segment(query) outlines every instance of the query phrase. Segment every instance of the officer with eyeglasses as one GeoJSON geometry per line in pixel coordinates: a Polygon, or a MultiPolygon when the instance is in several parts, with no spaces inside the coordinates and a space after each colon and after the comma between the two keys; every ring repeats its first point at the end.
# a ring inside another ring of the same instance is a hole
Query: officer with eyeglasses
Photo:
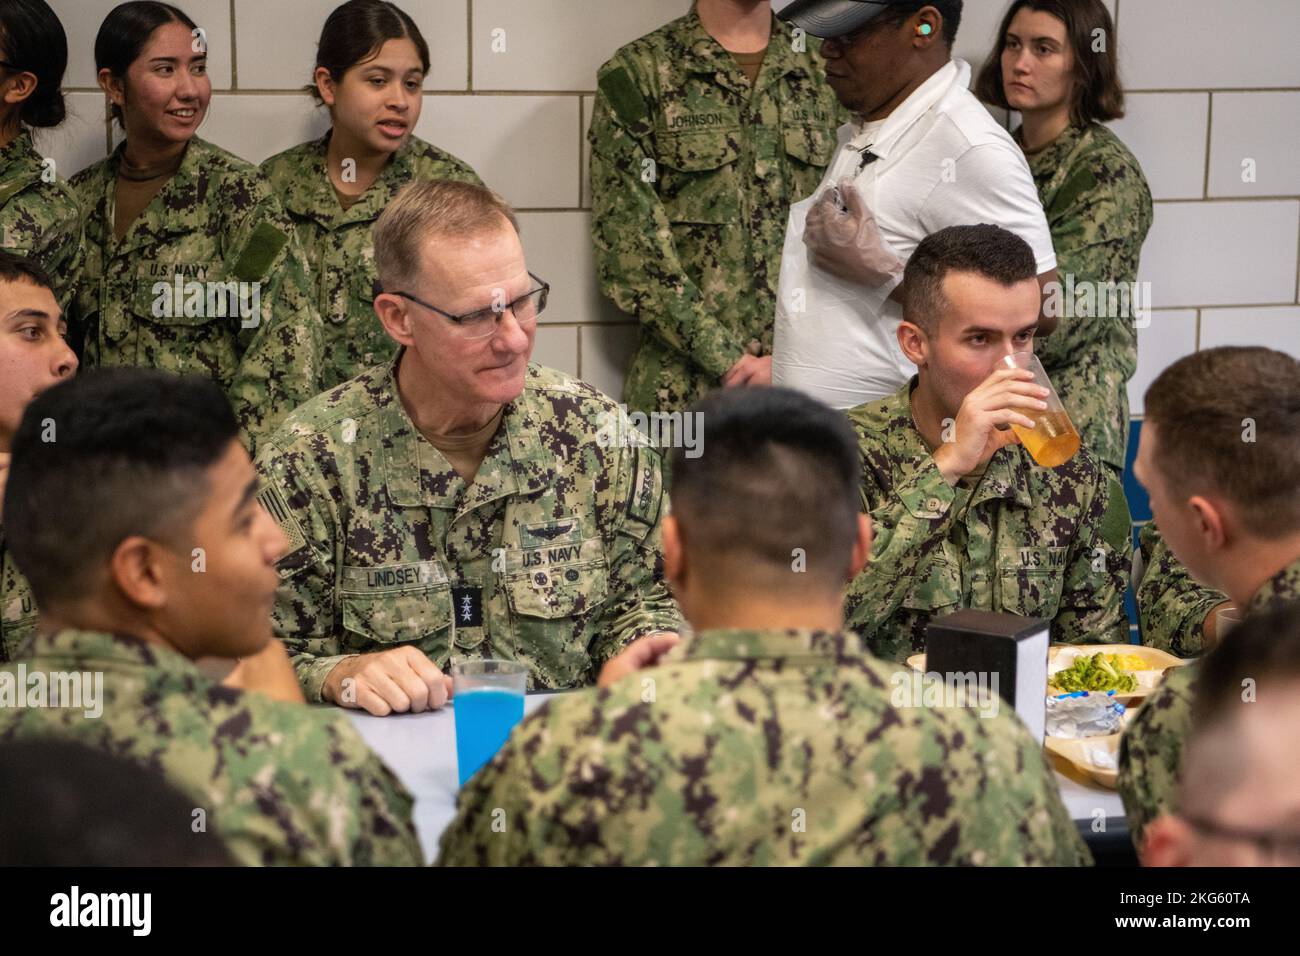
{"type": "Polygon", "coordinates": [[[285,641],[307,698],[383,715],[439,708],[451,694],[450,663],[483,656],[527,663],[530,688],[571,688],[594,683],[600,668],[619,655],[651,660],[676,641],[680,616],[663,580],[659,517],[666,508],[659,457],[610,398],[564,373],[530,363],[538,317],[546,307],[549,285],[527,269],[514,212],[500,197],[476,183],[422,180],[403,189],[375,225],[376,315],[399,349],[394,359],[318,396],[295,412],[259,452],[260,498],[291,541],[279,564],[281,583],[274,613],[275,633],[285,641]]]}

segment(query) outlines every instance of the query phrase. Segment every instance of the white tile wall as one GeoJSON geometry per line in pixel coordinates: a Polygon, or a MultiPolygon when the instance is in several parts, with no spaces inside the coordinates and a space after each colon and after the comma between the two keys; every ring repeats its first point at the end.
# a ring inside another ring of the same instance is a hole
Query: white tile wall
{"type": "MultiPolygon", "coordinates": [[[[1202,347],[1236,341],[1299,348],[1300,138],[1300,59],[1292,50],[1300,29],[1300,1],[1288,0],[1106,0],[1119,23],[1122,72],[1129,89],[1129,116],[1114,126],[1142,162],[1157,201],[1156,222],[1143,254],[1142,278],[1152,281],[1156,311],[1151,328],[1141,331],[1139,371],[1130,388],[1138,415],[1142,390],[1162,367],[1198,345],[1202,347]],[[1257,182],[1241,182],[1241,159],[1256,159],[1257,182]]],[[[555,292],[537,341],[537,358],[578,374],[617,396],[637,329],[597,291],[590,247],[585,137],[597,69],[619,46],[688,10],[690,0],[398,0],[422,28],[433,58],[418,134],[470,162],[488,182],[521,208],[525,246],[532,269],[552,282],[555,292]],[[506,52],[492,53],[492,29],[505,29],[506,52]]],[[[323,131],[328,121],[299,90],[309,77],[320,27],[337,0],[183,0],[182,5],[208,32],[214,88],[218,91],[201,135],[254,162],[323,131]]],[[[104,156],[103,99],[95,83],[92,42],[104,16],[118,0],[50,0],[69,35],[69,123],[37,141],[65,176],[104,156]]],[[[991,48],[1006,0],[968,1],[955,53],[978,68],[991,48]]]]}
{"type": "MultiPolygon", "coordinates": [[[[233,0],[235,8],[236,41],[239,52],[238,77],[240,89],[291,89],[310,83],[321,28],[328,14],[339,4],[339,0],[299,0],[272,2],[265,0],[233,0]]],[[[425,90],[466,90],[468,78],[468,0],[405,0],[400,5],[415,21],[429,48],[431,66],[424,85],[425,90]]]]}
{"type": "MultiPolygon", "coordinates": [[[[104,17],[122,0],[49,0],[51,7],[63,23],[68,40],[69,62],[64,81],[66,87],[97,88],[94,54],[94,42],[104,17]]],[[[184,0],[178,4],[205,33],[208,44],[208,71],[214,89],[229,89],[232,83],[231,22],[230,0],[184,0]]]]}
{"type": "Polygon", "coordinates": [[[1193,310],[1179,310],[1175,311],[1157,310],[1152,313],[1150,326],[1138,329],[1139,346],[1138,365],[1135,376],[1127,383],[1131,415],[1142,415],[1143,401],[1146,390],[1161,370],[1180,358],[1197,350],[1197,313],[1193,310]]]}
{"type": "Polygon", "coordinates": [[[1248,345],[1263,346],[1287,352],[1300,360],[1300,307],[1240,309],[1209,309],[1201,312],[1200,348],[1209,348],[1224,345],[1248,345]]]}
{"type": "Polygon", "coordinates": [[[473,23],[473,87],[477,90],[594,91],[596,70],[620,46],[687,12],[690,3],[680,0],[475,0],[473,23]]]}
{"type": "Polygon", "coordinates": [[[58,174],[66,178],[105,156],[106,147],[105,118],[105,97],[98,93],[73,93],[64,95],[67,117],[62,125],[55,130],[36,130],[34,141],[36,148],[44,155],[54,158],[58,174]]]}
{"type": "Polygon", "coordinates": [[[275,154],[304,141],[320,137],[329,127],[328,112],[322,107],[318,109],[313,98],[305,92],[278,94],[215,94],[210,104],[208,114],[200,130],[202,137],[256,164],[275,154]]]}
{"type": "Polygon", "coordinates": [[[1209,189],[1211,196],[1271,196],[1300,194],[1300,91],[1284,92],[1219,93],[1213,94],[1213,119],[1209,161],[1210,165],[1209,189]]]}
{"type": "Polygon", "coordinates": [[[1289,0],[1120,0],[1118,28],[1120,33],[1121,66],[1127,85],[1133,89],[1231,89],[1300,86],[1300,59],[1295,54],[1295,42],[1300,33],[1300,4],[1289,0]]]}
{"type": "Polygon", "coordinates": [[[1210,93],[1171,93],[1167,94],[1131,94],[1126,96],[1126,117],[1109,124],[1138,159],[1155,199],[1198,199],[1204,196],[1206,157],[1205,146],[1209,113],[1210,93]]]}
{"type": "Polygon", "coordinates": [[[1155,220],[1143,252],[1139,279],[1152,282],[1152,301],[1157,308],[1178,306],[1293,303],[1297,264],[1297,239],[1300,234],[1300,202],[1290,200],[1250,202],[1173,202],[1157,204],[1155,220]]]}

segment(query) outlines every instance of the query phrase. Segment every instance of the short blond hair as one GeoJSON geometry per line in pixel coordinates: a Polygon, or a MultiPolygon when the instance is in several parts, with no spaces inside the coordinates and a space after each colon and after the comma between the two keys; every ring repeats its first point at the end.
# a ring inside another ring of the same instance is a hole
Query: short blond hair
{"type": "Polygon", "coordinates": [[[386,291],[395,291],[411,284],[421,270],[420,256],[424,245],[430,238],[479,236],[501,228],[504,220],[518,232],[518,221],[513,207],[495,192],[481,185],[458,181],[437,180],[412,182],[402,189],[379,217],[374,228],[374,258],[380,281],[386,291]]]}

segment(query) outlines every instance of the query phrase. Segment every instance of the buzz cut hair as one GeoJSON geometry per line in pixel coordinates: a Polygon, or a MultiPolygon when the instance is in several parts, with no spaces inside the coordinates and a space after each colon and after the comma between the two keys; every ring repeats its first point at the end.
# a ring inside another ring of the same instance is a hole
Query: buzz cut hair
{"type": "Polygon", "coordinates": [[[97,593],[115,551],[125,538],[139,536],[173,545],[185,539],[211,491],[207,472],[239,438],[239,428],[228,400],[219,386],[205,377],[176,375],[158,370],[122,367],[93,369],[46,389],[27,405],[12,444],[12,458],[3,507],[6,543],[42,611],[71,607],[97,593]]]}
{"type": "Polygon", "coordinates": [[[1155,430],[1154,464],[1175,495],[1184,498],[1207,493],[1221,494],[1232,502],[1249,532],[1270,541],[1300,531],[1300,359],[1266,347],[1233,347],[1210,348],[1184,357],[1163,370],[1145,393],[1144,419],[1155,430]]]}
{"type": "Polygon", "coordinates": [[[385,291],[396,291],[414,283],[422,268],[421,257],[425,245],[433,238],[476,237],[499,230],[507,224],[518,233],[519,227],[517,216],[512,206],[496,192],[475,183],[447,180],[424,180],[410,183],[388,204],[374,226],[374,257],[380,283],[385,291]]]}
{"type": "Polygon", "coordinates": [[[832,593],[844,588],[857,535],[860,495],[861,458],[856,438],[846,416],[797,391],[778,387],[715,390],[693,407],[707,438],[702,455],[692,458],[679,446],[670,451],[671,504],[687,552],[708,578],[786,593],[832,593]],[[801,573],[793,569],[802,557],[801,573]]]}
{"type": "Polygon", "coordinates": [[[993,281],[1007,288],[1037,277],[1038,271],[1033,251],[1024,239],[998,225],[986,224],[950,226],[926,236],[911,255],[905,267],[903,317],[932,337],[938,330],[939,319],[948,307],[943,288],[944,279],[951,272],[972,273],[993,281]]]}

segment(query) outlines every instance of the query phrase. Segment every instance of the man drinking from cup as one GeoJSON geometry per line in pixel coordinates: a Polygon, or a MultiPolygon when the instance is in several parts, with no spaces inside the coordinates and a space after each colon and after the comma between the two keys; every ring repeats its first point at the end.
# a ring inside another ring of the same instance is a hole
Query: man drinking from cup
{"type": "Polygon", "coordinates": [[[863,456],[862,504],[877,530],[872,562],[850,585],[845,605],[849,621],[878,656],[900,660],[923,647],[929,619],[963,607],[1012,613],[1050,621],[1053,642],[1084,643],[1127,642],[1129,627],[1122,605],[1132,557],[1131,522],[1121,485],[1085,448],[1058,464],[1059,454],[1038,463],[1030,454],[1061,404],[1030,354],[1038,321],[1039,299],[1034,256],[1026,241],[999,227],[985,224],[948,227],[923,239],[906,266],[904,317],[897,334],[901,349],[919,373],[892,396],[850,410],[863,456]]]}

